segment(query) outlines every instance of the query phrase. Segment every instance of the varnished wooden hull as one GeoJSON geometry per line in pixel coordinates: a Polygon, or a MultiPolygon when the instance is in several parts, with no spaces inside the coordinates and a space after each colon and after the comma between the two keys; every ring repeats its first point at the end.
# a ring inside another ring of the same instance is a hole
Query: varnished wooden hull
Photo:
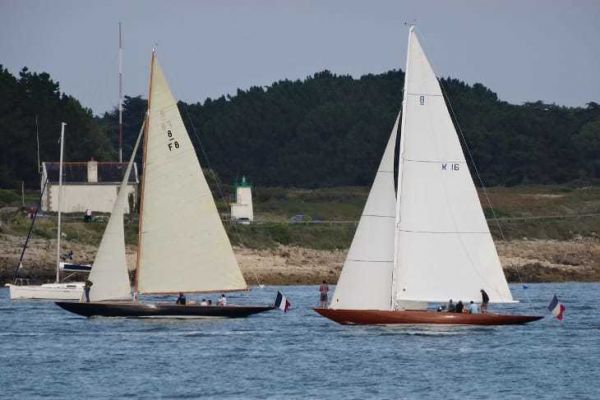
{"type": "Polygon", "coordinates": [[[490,313],[476,314],[427,311],[392,311],[370,310],[352,310],[330,309],[315,308],[314,310],[321,315],[340,324],[373,325],[418,324],[437,324],[460,325],[506,325],[523,324],[544,318],[540,316],[512,315],[506,315],[490,313]]]}
{"type": "Polygon", "coordinates": [[[87,317],[93,317],[97,316],[108,317],[150,318],[243,318],[255,314],[275,309],[273,306],[239,306],[235,305],[221,306],[179,305],[168,303],[144,303],[122,302],[92,302],[88,303],[72,302],[55,302],[58,306],[70,312],[87,317]]]}

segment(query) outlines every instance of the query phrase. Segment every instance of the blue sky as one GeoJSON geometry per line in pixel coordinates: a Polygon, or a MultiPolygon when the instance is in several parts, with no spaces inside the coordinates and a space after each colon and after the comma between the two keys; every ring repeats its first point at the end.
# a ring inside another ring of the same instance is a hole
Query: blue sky
{"type": "Polygon", "coordinates": [[[101,113],[115,106],[118,100],[117,55],[118,22],[123,22],[124,42],[124,90],[127,95],[146,95],[150,50],[157,43],[160,62],[177,98],[187,102],[195,102],[255,86],[267,85],[279,79],[301,79],[325,68],[339,74],[361,75],[405,67],[407,28],[402,23],[415,20],[426,51],[439,75],[455,77],[471,83],[480,82],[497,92],[501,99],[514,103],[541,100],[562,105],[577,106],[592,101],[600,102],[600,1],[535,1],[531,0],[477,1],[399,1],[340,1],[277,1],[273,0],[253,1],[230,0],[214,1],[133,1],[0,0],[0,63],[16,74],[24,65],[37,72],[46,71],[60,82],[62,90],[75,96],[96,113],[101,113]]]}

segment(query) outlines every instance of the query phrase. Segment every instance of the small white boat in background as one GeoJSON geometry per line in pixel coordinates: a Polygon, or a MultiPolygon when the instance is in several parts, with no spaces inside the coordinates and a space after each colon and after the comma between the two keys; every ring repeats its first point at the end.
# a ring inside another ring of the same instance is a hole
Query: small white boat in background
{"type": "Polygon", "coordinates": [[[5,284],[9,288],[10,300],[25,299],[56,300],[78,300],[82,297],[83,293],[84,282],[71,282],[67,283],[54,283],[38,285],[25,285],[5,284]]]}
{"type": "MultiPolygon", "coordinates": [[[[90,265],[81,265],[72,263],[62,262],[60,257],[61,229],[61,208],[62,186],[62,173],[64,142],[64,132],[66,124],[63,122],[61,127],[60,150],[59,184],[58,207],[57,249],[56,260],[56,281],[53,283],[38,285],[31,285],[27,284],[27,280],[16,277],[13,284],[4,285],[9,288],[10,300],[22,299],[63,300],[78,300],[82,298],[83,292],[84,282],[60,282],[61,271],[70,272],[88,272],[92,269],[90,265]]],[[[18,271],[22,266],[23,259],[35,220],[35,215],[19,261],[19,267],[16,274],[18,277],[18,271]]]]}

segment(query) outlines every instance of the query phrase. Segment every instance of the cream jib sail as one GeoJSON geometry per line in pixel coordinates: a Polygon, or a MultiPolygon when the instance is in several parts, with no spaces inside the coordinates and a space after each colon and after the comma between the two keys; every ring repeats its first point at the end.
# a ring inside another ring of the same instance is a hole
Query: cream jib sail
{"type": "Polygon", "coordinates": [[[89,279],[93,284],[93,290],[90,290],[90,301],[118,300],[131,300],[131,290],[126,255],[123,218],[128,196],[127,186],[141,138],[141,131],[134,146],[132,154],[119,189],[118,195],[98,249],[89,279]]]}

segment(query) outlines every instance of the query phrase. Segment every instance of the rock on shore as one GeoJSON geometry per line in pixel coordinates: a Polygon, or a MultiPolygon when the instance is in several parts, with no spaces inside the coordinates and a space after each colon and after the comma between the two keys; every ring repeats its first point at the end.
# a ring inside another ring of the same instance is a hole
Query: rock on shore
{"type": "MultiPolygon", "coordinates": [[[[574,281],[600,281],[600,239],[580,239],[566,241],[542,240],[520,240],[496,243],[508,280],[515,282],[574,281]]],[[[325,280],[333,284],[337,281],[347,250],[317,250],[298,247],[280,246],[274,249],[260,249],[234,248],[239,264],[249,285],[264,284],[315,284],[325,280]]],[[[32,239],[24,260],[21,275],[30,279],[34,282],[43,282],[54,281],[56,240],[32,239]]],[[[0,283],[10,282],[20,255],[23,238],[9,235],[0,235],[0,283]]],[[[94,246],[65,241],[62,247],[65,252],[71,250],[75,253],[75,262],[92,262],[96,250],[94,246]]],[[[135,247],[128,245],[128,264],[132,270],[135,263],[135,247]]]]}

